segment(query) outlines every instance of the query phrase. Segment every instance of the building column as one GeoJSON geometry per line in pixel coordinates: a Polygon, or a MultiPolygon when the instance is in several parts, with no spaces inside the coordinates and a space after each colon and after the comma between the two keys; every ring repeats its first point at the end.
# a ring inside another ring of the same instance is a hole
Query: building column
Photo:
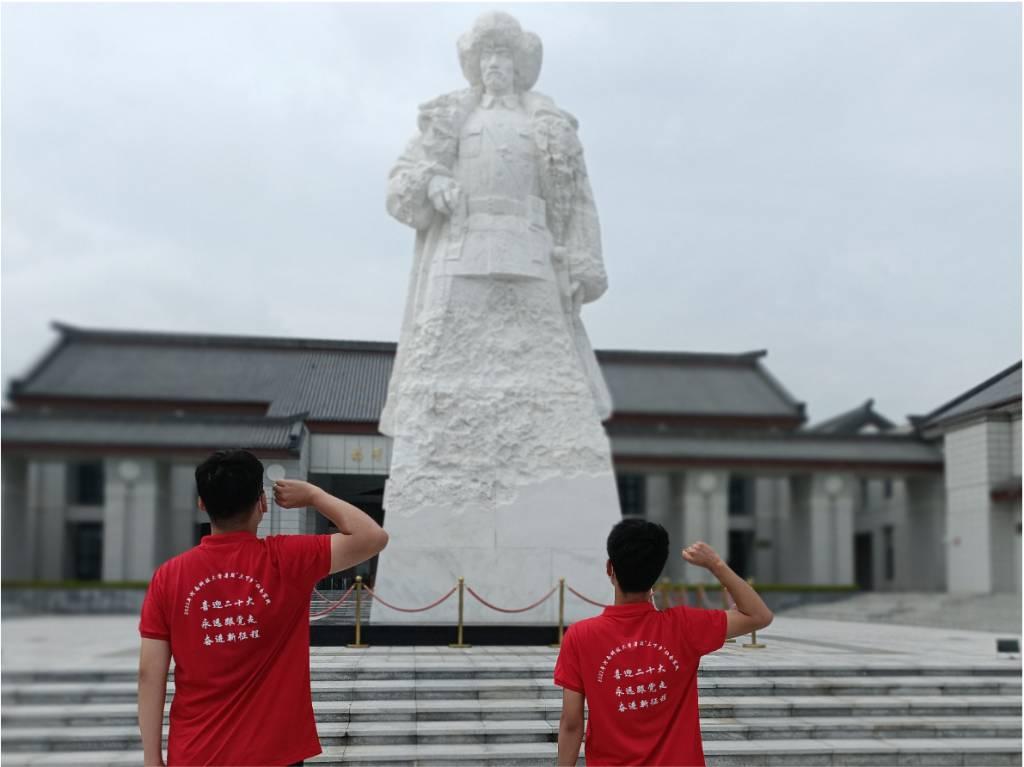
{"type": "Polygon", "coordinates": [[[683,580],[683,563],[679,554],[683,545],[681,517],[673,503],[673,475],[666,473],[653,473],[645,475],[644,497],[645,501],[645,518],[664,527],[669,534],[669,557],[662,575],[675,582],[683,580]]]}
{"type": "MultiPolygon", "coordinates": [[[[902,556],[906,556],[903,584],[907,591],[946,591],[946,550],[945,535],[946,519],[944,482],[941,474],[933,477],[909,477],[904,480],[907,529],[910,533],[902,550],[902,556]]],[[[897,566],[899,573],[900,565],[898,561],[897,566]]]]}
{"type": "Polygon", "coordinates": [[[34,553],[34,577],[41,580],[60,580],[64,578],[64,553],[67,545],[66,534],[66,520],[67,492],[66,487],[67,467],[65,461],[41,460],[29,462],[28,486],[29,538],[26,548],[34,553]]]}
{"type": "Polygon", "coordinates": [[[1,504],[3,539],[2,576],[3,580],[28,580],[33,578],[31,549],[28,544],[30,536],[29,528],[31,517],[28,505],[28,463],[24,458],[13,456],[3,458],[2,465],[2,506],[1,504]]]}
{"type": "Polygon", "coordinates": [[[156,565],[157,488],[156,463],[150,459],[127,459],[115,458],[104,461],[105,489],[104,518],[103,581],[127,580],[148,581],[156,565]]]}
{"type": "Polygon", "coordinates": [[[809,506],[810,540],[810,583],[816,585],[845,585],[853,583],[853,533],[854,485],[852,476],[840,474],[814,474],[811,479],[809,506]]]}
{"type": "MultiPolygon", "coordinates": [[[[683,546],[699,540],[706,542],[727,562],[729,554],[728,523],[728,473],[723,471],[698,469],[686,473],[681,484],[681,502],[683,522],[683,546]]],[[[696,583],[714,583],[714,577],[706,570],[684,563],[682,566],[686,581],[696,583]]],[[[680,557],[677,550],[673,555],[680,557]]]]}
{"type": "Polygon", "coordinates": [[[189,464],[175,464],[170,467],[169,475],[168,522],[168,549],[165,553],[168,559],[189,549],[195,544],[194,536],[196,510],[195,479],[195,468],[189,464]]]}
{"type": "Polygon", "coordinates": [[[782,581],[780,567],[780,556],[783,492],[788,480],[774,476],[754,477],[754,507],[753,512],[755,521],[754,570],[759,581],[777,583],[782,581]]]}

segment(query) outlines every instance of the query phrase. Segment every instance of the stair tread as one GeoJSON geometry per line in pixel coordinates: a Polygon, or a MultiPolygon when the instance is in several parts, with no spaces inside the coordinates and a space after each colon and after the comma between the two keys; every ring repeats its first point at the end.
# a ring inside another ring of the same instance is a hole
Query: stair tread
{"type": "MultiPolygon", "coordinates": [[[[707,756],[731,755],[857,753],[889,754],[958,752],[1011,754],[1020,753],[1022,740],[1018,738],[895,739],[796,739],[729,741],[711,741],[704,744],[704,751],[707,756]]],[[[484,744],[367,745],[326,747],[321,755],[307,760],[310,764],[343,761],[398,759],[443,759],[449,761],[466,761],[484,758],[536,758],[553,757],[556,748],[554,743],[488,743],[484,744]]],[[[82,765],[105,764],[116,765],[141,763],[142,754],[140,750],[125,751],[38,752],[10,753],[3,756],[8,765],[82,765]]]]}

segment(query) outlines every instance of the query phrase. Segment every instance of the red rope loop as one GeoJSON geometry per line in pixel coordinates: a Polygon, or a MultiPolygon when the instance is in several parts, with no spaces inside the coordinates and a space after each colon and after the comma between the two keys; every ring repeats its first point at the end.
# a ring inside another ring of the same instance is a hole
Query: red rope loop
{"type": "Polygon", "coordinates": [[[324,595],[314,588],[313,592],[332,605],[324,610],[310,615],[310,620],[316,620],[323,617],[337,609],[347,600],[354,588],[354,584],[346,591],[338,602],[331,604],[324,595]]]}
{"type": "Polygon", "coordinates": [[[470,587],[466,586],[468,593],[485,606],[496,611],[504,613],[520,613],[528,611],[535,608],[551,597],[558,590],[558,586],[554,587],[546,594],[538,600],[526,607],[513,609],[503,608],[497,606],[485,600],[470,587]]]}
{"type": "Polygon", "coordinates": [[[580,599],[592,605],[600,607],[604,607],[607,606],[603,603],[590,599],[577,591],[570,586],[566,586],[567,590],[580,599]]]}
{"type": "Polygon", "coordinates": [[[370,594],[372,598],[376,600],[386,607],[400,612],[411,613],[422,612],[433,608],[439,605],[449,598],[457,591],[457,587],[452,587],[452,589],[436,601],[424,607],[416,608],[403,608],[390,604],[381,598],[368,586],[364,585],[364,589],[370,594]]]}

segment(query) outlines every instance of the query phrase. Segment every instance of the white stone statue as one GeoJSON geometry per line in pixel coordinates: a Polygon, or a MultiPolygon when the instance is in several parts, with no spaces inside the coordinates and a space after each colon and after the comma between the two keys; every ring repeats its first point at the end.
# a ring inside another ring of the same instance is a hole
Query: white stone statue
{"type": "MultiPolygon", "coordinates": [[[[564,576],[578,589],[604,599],[609,585],[603,575],[604,537],[620,516],[608,441],[600,422],[611,414],[611,400],[580,318],[581,306],[600,297],[607,288],[597,217],[574,117],[532,89],[541,69],[542,41],[505,13],[486,13],[458,42],[459,63],[471,87],[441,96],[420,106],[417,133],[390,173],[387,197],[388,213],[416,230],[415,254],[400,340],[380,429],[395,440],[384,504],[392,543],[381,559],[376,582],[383,597],[409,606],[445,591],[459,574],[484,597],[520,606],[564,576]],[[524,567],[534,567],[536,584],[514,584],[524,567]]],[[[374,605],[374,622],[410,620],[374,605]]],[[[541,623],[554,607],[550,600],[544,611],[523,615],[522,622],[541,623]]],[[[508,616],[480,613],[477,622],[508,622],[508,616]]],[[[420,614],[423,622],[445,621],[436,615],[420,614]]]]}

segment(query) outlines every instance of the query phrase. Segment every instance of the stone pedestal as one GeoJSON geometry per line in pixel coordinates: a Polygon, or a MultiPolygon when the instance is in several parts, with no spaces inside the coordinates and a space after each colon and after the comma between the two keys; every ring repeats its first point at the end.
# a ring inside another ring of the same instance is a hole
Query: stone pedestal
{"type": "MultiPolygon", "coordinates": [[[[460,577],[486,600],[502,608],[521,608],[540,598],[564,577],[567,584],[593,600],[610,603],[614,594],[606,570],[606,538],[612,526],[621,518],[614,475],[611,471],[603,475],[550,479],[521,489],[513,502],[497,506],[422,508],[411,514],[386,512],[385,527],[391,536],[388,548],[380,555],[376,579],[381,597],[399,607],[422,607],[450,590],[460,577]]],[[[542,605],[525,613],[502,613],[484,607],[467,592],[465,596],[465,622],[471,624],[516,624],[553,625],[557,624],[558,592],[542,605]]],[[[373,624],[454,624],[457,617],[457,600],[455,594],[440,607],[422,613],[401,613],[374,602],[372,613],[373,624]]],[[[597,614],[601,610],[580,600],[566,591],[566,623],[597,614]]]]}

